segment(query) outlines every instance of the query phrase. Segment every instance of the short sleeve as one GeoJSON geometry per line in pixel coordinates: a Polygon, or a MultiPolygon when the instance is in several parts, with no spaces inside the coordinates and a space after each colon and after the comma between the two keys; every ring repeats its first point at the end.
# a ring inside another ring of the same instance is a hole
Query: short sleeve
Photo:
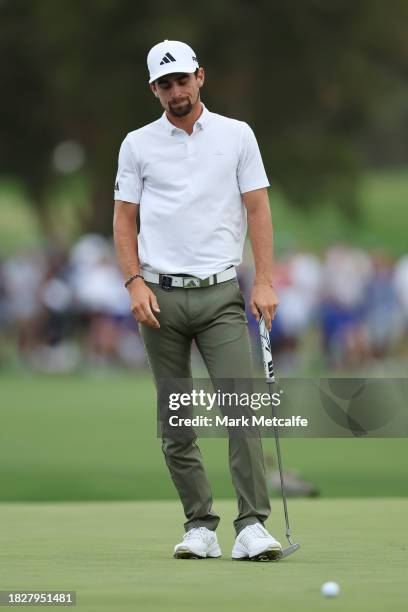
{"type": "Polygon", "coordinates": [[[114,195],[114,199],[139,204],[142,190],[142,183],[141,178],[137,170],[134,155],[132,151],[128,136],[127,136],[122,144],[119,152],[118,165],[118,169],[115,182],[114,195]]]}
{"type": "Polygon", "coordinates": [[[269,182],[266,174],[257,141],[253,131],[248,124],[243,122],[242,127],[239,159],[237,171],[237,176],[240,193],[244,193],[269,186],[269,182]]]}

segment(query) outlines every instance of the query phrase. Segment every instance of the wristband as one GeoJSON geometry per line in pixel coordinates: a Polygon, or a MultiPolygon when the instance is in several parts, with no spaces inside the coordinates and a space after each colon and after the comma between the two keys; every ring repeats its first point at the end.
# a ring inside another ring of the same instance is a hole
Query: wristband
{"type": "Polygon", "coordinates": [[[143,281],[143,276],[139,274],[135,274],[135,275],[130,276],[124,284],[125,288],[127,288],[130,283],[137,278],[141,278],[143,281]]]}

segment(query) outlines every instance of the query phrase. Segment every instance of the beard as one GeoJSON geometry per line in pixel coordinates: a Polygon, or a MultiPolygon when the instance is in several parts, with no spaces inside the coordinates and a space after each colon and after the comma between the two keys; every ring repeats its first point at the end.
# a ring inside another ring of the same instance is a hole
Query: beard
{"type": "Polygon", "coordinates": [[[193,107],[192,103],[189,98],[175,102],[169,102],[169,113],[176,117],[180,117],[188,115],[191,111],[193,107]]]}

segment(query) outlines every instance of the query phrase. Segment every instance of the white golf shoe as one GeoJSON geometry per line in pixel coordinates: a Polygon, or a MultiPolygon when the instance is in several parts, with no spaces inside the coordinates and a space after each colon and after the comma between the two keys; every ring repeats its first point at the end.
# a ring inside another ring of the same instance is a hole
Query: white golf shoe
{"type": "Polygon", "coordinates": [[[175,546],[174,551],[174,558],[185,559],[196,559],[209,557],[212,558],[216,558],[221,556],[221,550],[218,544],[216,533],[204,527],[200,527],[196,528],[193,528],[186,532],[183,537],[183,541],[175,546]]]}
{"type": "Polygon", "coordinates": [[[232,552],[232,560],[274,561],[279,560],[282,556],[282,546],[259,522],[246,527],[237,535],[232,552]]]}

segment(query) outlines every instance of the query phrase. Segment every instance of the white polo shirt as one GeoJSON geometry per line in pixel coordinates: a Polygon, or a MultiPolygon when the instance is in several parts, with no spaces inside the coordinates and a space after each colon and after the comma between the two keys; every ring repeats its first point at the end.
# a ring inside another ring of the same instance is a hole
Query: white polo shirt
{"type": "Polygon", "coordinates": [[[190,274],[202,278],[240,264],[247,227],[246,211],[240,194],[269,186],[256,139],[252,130],[246,123],[210,112],[203,106],[203,112],[195,124],[191,135],[173,125],[164,113],[161,118],[127,135],[121,146],[115,188],[115,199],[140,205],[140,233],[138,239],[138,252],[141,267],[153,272],[190,274]]]}

